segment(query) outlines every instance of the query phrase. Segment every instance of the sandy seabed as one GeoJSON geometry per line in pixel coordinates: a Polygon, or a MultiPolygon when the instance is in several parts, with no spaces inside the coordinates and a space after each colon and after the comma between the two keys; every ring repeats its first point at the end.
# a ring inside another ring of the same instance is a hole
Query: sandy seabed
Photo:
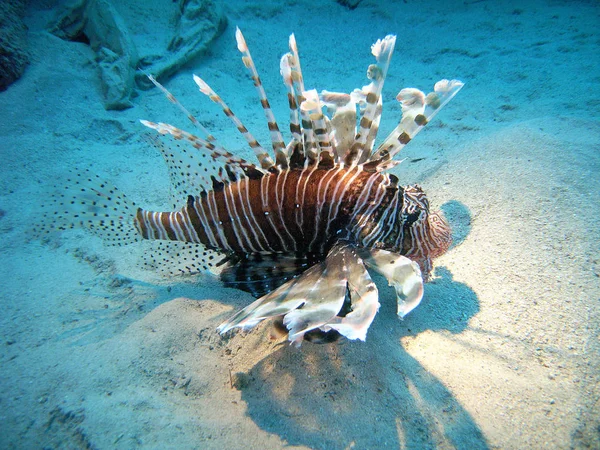
{"type": "Polygon", "coordinates": [[[300,349],[270,338],[269,326],[221,338],[215,326],[253,299],[249,294],[225,288],[213,277],[163,279],[138,267],[145,246],[109,247],[82,231],[69,231],[45,244],[31,238],[30,230],[55,183],[66,178],[69,170],[88,168],[109,178],[139,204],[149,208],[169,206],[167,170],[157,151],[144,141],[140,118],[186,125],[186,120],[155,90],[140,92],[130,109],[120,112],[103,110],[93,52],[86,44],[59,40],[45,30],[57,7],[54,2],[31,2],[27,16],[31,62],[23,77],[0,96],[1,209],[0,324],[0,448],[316,448],[320,449],[373,448],[600,448],[600,39],[600,7],[594,1],[489,1],[362,3],[351,11],[334,2],[231,2],[225,7],[230,24],[211,50],[170,80],[165,85],[237,154],[252,157],[220,111],[197,91],[190,74],[200,73],[263,142],[269,138],[255,93],[235,49],[234,26],[239,25],[245,35],[282,128],[287,121],[285,89],[279,78],[279,60],[291,31],[297,36],[307,87],[348,92],[365,84],[371,43],[391,32],[399,35],[386,86],[382,135],[392,130],[400,115],[393,97],[400,88],[413,85],[427,91],[441,77],[462,79],[467,86],[403,152],[407,160],[395,171],[403,184],[419,183],[451,220],[456,238],[452,250],[437,260],[434,279],[427,285],[423,303],[402,322],[395,316],[394,293],[378,278],[381,307],[364,343],[343,341],[332,345],[303,344],[300,349]]]}

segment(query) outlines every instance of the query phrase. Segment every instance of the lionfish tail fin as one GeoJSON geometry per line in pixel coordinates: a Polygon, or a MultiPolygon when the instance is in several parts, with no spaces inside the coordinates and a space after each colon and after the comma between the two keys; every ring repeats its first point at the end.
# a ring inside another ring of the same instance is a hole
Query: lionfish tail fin
{"type": "Polygon", "coordinates": [[[54,187],[54,192],[42,207],[41,221],[35,225],[31,231],[33,237],[45,241],[53,239],[56,234],[68,229],[83,229],[99,237],[108,245],[119,246],[144,241],[143,266],[165,276],[209,271],[214,272],[226,257],[223,253],[210,249],[199,242],[199,237],[191,224],[189,211],[193,206],[193,202],[188,201],[188,205],[179,211],[171,212],[152,212],[139,208],[112,184],[87,169],[72,174],[63,184],[54,187]],[[160,242],[154,239],[165,239],[160,242]]]}
{"type": "Polygon", "coordinates": [[[42,220],[33,231],[34,236],[43,239],[49,238],[53,234],[67,229],[78,228],[87,229],[104,240],[111,245],[124,245],[139,241],[141,238],[136,229],[134,220],[136,207],[134,203],[109,182],[103,180],[97,175],[88,169],[72,174],[63,185],[54,186],[55,191],[42,206],[42,220]]]}

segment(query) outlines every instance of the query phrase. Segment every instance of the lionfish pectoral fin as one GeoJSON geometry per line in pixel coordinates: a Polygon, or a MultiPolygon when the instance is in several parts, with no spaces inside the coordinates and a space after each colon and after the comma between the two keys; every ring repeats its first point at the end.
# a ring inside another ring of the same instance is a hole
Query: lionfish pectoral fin
{"type": "Polygon", "coordinates": [[[305,333],[321,326],[333,317],[343,308],[346,292],[346,281],[344,260],[345,256],[345,247],[335,246],[329,253],[325,261],[314,265],[307,270],[300,276],[287,282],[272,292],[262,297],[236,314],[226,322],[218,326],[218,332],[223,333],[235,327],[250,328],[265,319],[284,315],[283,322],[289,332],[289,340],[299,346],[305,333]]]}
{"type": "Polygon", "coordinates": [[[322,271],[321,264],[317,264],[308,270],[299,277],[289,281],[270,293],[260,298],[248,306],[237,313],[218,327],[218,331],[222,334],[234,328],[239,327],[243,329],[248,329],[254,327],[262,320],[278,316],[285,315],[298,308],[306,304],[308,295],[314,284],[318,279],[322,271]]]}
{"type": "Polygon", "coordinates": [[[263,296],[306,271],[315,262],[306,257],[299,257],[294,254],[247,254],[242,258],[232,259],[223,269],[220,274],[221,281],[228,287],[239,289],[250,293],[258,298],[263,296]]]}
{"type": "Polygon", "coordinates": [[[326,331],[330,328],[337,331],[348,339],[357,339],[365,341],[367,332],[380,306],[378,299],[378,291],[376,286],[372,280],[362,260],[355,253],[355,257],[348,263],[348,285],[351,303],[351,312],[344,317],[335,317],[322,328],[326,331]]]}
{"type": "Polygon", "coordinates": [[[324,261],[313,266],[298,277],[284,284],[274,291],[259,299],[219,326],[218,331],[223,333],[236,327],[251,328],[264,319],[283,315],[283,322],[289,333],[289,340],[298,346],[307,332],[317,329],[325,331],[333,329],[350,339],[364,339],[368,328],[379,306],[377,299],[377,291],[354,247],[347,243],[338,243],[330,251],[324,261]],[[352,311],[344,317],[337,316],[343,308],[348,290],[352,304],[352,311]]]}
{"type": "Polygon", "coordinates": [[[365,261],[368,266],[384,276],[388,281],[389,285],[395,288],[397,299],[397,313],[400,318],[404,318],[407,314],[419,305],[423,295],[423,279],[419,265],[415,262],[399,254],[383,250],[376,249],[369,251],[365,257],[365,261]]]}

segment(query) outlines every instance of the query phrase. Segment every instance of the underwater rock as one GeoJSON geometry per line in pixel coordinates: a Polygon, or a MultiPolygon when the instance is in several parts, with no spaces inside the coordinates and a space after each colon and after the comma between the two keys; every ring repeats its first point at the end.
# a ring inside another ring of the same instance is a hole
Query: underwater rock
{"type": "Polygon", "coordinates": [[[54,34],[64,39],[88,43],[95,52],[100,73],[105,109],[123,109],[132,106],[131,98],[135,93],[135,87],[146,89],[152,85],[139,69],[152,74],[159,79],[172,75],[189,60],[206,50],[208,46],[225,28],[226,20],[219,2],[211,0],[180,0],[176,2],[150,2],[139,0],[112,4],[110,0],[73,0],[63,8],[50,31],[54,34]]]}
{"type": "Polygon", "coordinates": [[[134,74],[138,61],[136,49],[125,23],[109,0],[75,0],[67,5],[50,31],[54,34],[64,39],[84,42],[88,42],[96,54],[96,59],[100,73],[101,85],[105,108],[109,110],[120,110],[133,106],[130,100],[134,87],[134,74]]]}
{"type": "Polygon", "coordinates": [[[14,1],[0,0],[0,91],[6,90],[8,86],[18,79],[22,75],[29,60],[27,52],[27,38],[26,40],[27,29],[22,20],[25,5],[24,1],[14,1]]]}
{"type": "Polygon", "coordinates": [[[363,0],[336,0],[336,2],[345,7],[351,10],[352,10],[356,9],[361,2],[363,0]]]}
{"type": "MultiPolygon", "coordinates": [[[[206,51],[208,47],[224,30],[227,24],[227,20],[219,1],[207,0],[179,0],[176,14],[177,20],[173,35],[168,44],[165,52],[164,48],[159,54],[150,54],[143,56],[140,60],[140,68],[149,73],[153,74],[156,79],[160,79],[171,76],[183,65],[195,57],[206,51]]],[[[136,80],[138,87],[146,90],[154,86],[143,73],[137,72],[136,80]]]]}

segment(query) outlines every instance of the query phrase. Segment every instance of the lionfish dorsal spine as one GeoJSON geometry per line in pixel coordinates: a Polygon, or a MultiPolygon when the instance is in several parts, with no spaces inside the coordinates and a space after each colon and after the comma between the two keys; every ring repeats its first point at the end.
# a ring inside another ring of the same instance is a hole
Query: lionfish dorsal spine
{"type": "Polygon", "coordinates": [[[297,143],[301,143],[302,141],[300,121],[299,111],[296,99],[295,91],[292,79],[292,70],[290,65],[290,61],[293,56],[291,53],[285,53],[280,60],[280,72],[288,92],[288,101],[290,112],[290,124],[289,126],[293,141],[288,144],[287,155],[291,154],[290,149],[297,143]]]}
{"type": "MultiPolygon", "coordinates": [[[[213,160],[221,162],[235,168],[238,177],[247,176],[255,173],[264,174],[252,164],[242,158],[237,157],[219,145],[214,142],[216,141],[211,142],[166,123],[161,122],[157,123],[145,120],[139,120],[146,127],[156,130],[161,135],[169,134],[176,140],[184,140],[190,143],[195,149],[207,152],[213,160]]],[[[221,177],[225,183],[228,181],[227,177],[221,177]]]]}
{"type": "Polygon", "coordinates": [[[292,33],[289,38],[289,47],[291,52],[290,65],[291,70],[292,74],[292,80],[296,96],[296,101],[297,105],[300,105],[304,99],[303,95],[304,89],[305,91],[303,76],[301,68],[297,43],[294,34],[292,33]]]}
{"type": "Polygon", "coordinates": [[[212,101],[220,106],[225,114],[232,121],[254,152],[262,169],[267,170],[274,166],[274,162],[263,147],[222,99],[208,84],[197,75],[193,75],[194,82],[196,83],[202,93],[209,97],[212,101]]]}
{"type": "Polygon", "coordinates": [[[288,163],[290,167],[303,167],[315,161],[314,139],[312,137],[312,125],[303,112],[301,106],[305,100],[304,93],[304,83],[299,59],[298,50],[294,34],[290,34],[289,43],[290,52],[283,55],[280,61],[280,72],[288,92],[288,101],[290,112],[290,122],[289,126],[292,138],[286,149],[286,154],[288,158],[288,163]]]}
{"type": "Polygon", "coordinates": [[[190,121],[195,127],[202,131],[207,141],[212,142],[216,141],[216,139],[197,119],[191,112],[180,103],[175,96],[160,83],[150,74],[146,74],[147,78],[152,82],[154,86],[158,88],[166,97],[169,101],[177,106],[190,121]]]}
{"type": "Polygon", "coordinates": [[[310,91],[302,93],[304,99],[300,105],[300,112],[302,128],[302,134],[304,153],[306,157],[306,164],[309,165],[315,164],[318,160],[319,153],[319,149],[315,135],[316,131],[313,126],[313,122],[311,119],[311,111],[314,115],[318,106],[306,99],[306,95],[310,95],[310,91]]]}
{"type": "Polygon", "coordinates": [[[401,90],[396,98],[401,103],[402,111],[402,119],[398,125],[379,146],[371,159],[391,160],[413,139],[457,93],[464,85],[461,81],[444,79],[437,82],[434,87],[434,91],[426,95],[420,90],[413,88],[406,88],[401,90]]]}
{"type": "MultiPolygon", "coordinates": [[[[355,139],[354,143],[345,158],[347,164],[354,164],[367,159],[371,155],[363,156],[366,149],[367,140],[370,136],[370,131],[377,114],[382,90],[389,66],[395,45],[396,37],[392,35],[388,35],[383,39],[379,39],[372,47],[372,53],[376,59],[376,64],[369,66],[368,77],[372,80],[365,90],[366,92],[366,106],[360,121],[360,127],[355,139]]],[[[372,140],[376,136],[371,136],[372,140]]]]}
{"type": "Polygon", "coordinates": [[[267,120],[272,145],[276,161],[282,161],[286,160],[285,155],[285,143],[276,120],[269,103],[267,96],[255,65],[244,37],[240,29],[236,27],[236,31],[235,35],[238,49],[243,55],[242,60],[246,68],[249,70],[256,89],[267,120]]]}
{"type": "Polygon", "coordinates": [[[317,160],[319,156],[323,157],[326,154],[332,161],[334,158],[334,153],[330,136],[330,130],[325,119],[317,91],[315,89],[303,92],[305,99],[300,106],[303,118],[303,125],[312,129],[311,137],[312,141],[311,144],[313,148],[317,148],[317,160]]]}

